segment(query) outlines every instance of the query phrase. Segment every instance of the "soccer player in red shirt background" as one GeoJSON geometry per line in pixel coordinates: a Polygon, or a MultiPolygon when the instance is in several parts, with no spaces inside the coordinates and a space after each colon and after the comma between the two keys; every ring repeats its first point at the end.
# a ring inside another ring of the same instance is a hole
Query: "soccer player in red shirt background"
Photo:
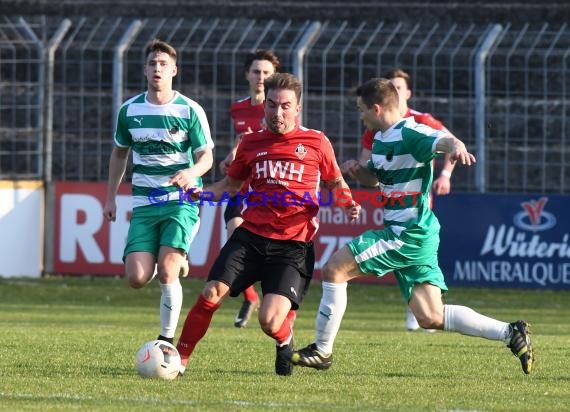
{"type": "MultiPolygon", "coordinates": [[[[292,308],[297,309],[301,303],[311,281],[314,265],[314,252],[313,239],[318,229],[319,187],[321,181],[331,193],[333,202],[344,209],[349,219],[353,220],[359,217],[360,208],[348,195],[350,190],[343,178],[330,141],[322,132],[305,128],[298,123],[302,85],[292,74],[276,73],[265,81],[266,100],[264,107],[266,129],[244,135],[237,149],[236,156],[223,179],[203,189],[202,198],[214,201],[238,193],[245,182],[249,182],[242,212],[243,222],[226,242],[209,273],[207,284],[188,314],[177,345],[182,361],[182,375],[196,345],[208,330],[213,315],[228,294],[234,297],[254,283],[260,281],[263,297],[259,312],[259,321],[262,331],[276,341],[275,371],[279,375],[291,375],[293,367],[290,361],[294,344],[292,325],[287,315],[292,308]]],[[[194,187],[189,186],[181,188],[188,191],[194,187]]]]}

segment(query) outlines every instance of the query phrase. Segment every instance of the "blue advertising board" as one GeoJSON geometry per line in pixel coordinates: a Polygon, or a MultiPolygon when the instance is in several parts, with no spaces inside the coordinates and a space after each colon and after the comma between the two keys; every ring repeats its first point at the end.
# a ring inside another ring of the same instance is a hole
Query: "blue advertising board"
{"type": "Polygon", "coordinates": [[[482,194],[467,194],[455,193],[442,197],[435,197],[434,202],[434,210],[441,224],[441,240],[439,254],[439,262],[449,285],[492,287],[514,287],[556,289],[570,289],[570,196],[554,195],[482,194]]]}

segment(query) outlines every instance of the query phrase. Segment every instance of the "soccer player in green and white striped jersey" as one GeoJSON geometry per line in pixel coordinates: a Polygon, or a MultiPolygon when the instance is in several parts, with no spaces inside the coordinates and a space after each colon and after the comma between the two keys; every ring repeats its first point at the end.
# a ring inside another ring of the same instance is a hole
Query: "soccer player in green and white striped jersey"
{"type": "Polygon", "coordinates": [[[532,371],[534,357],[528,325],[524,320],[507,323],[484,316],[465,306],[444,304],[441,296],[447,289],[437,258],[440,224],[429,206],[429,194],[433,173],[432,159],[439,153],[449,153],[451,161],[469,165],[475,163],[475,158],[460,140],[445,133],[417,123],[412,119],[404,119],[400,113],[398,92],[390,80],[375,78],[357,88],[357,105],[364,125],[375,134],[371,157],[367,168],[356,161],[351,172],[361,183],[372,187],[378,185],[386,199],[384,229],[366,231],[335,253],[323,269],[323,293],[317,315],[315,342],[293,353],[291,360],[293,364],[327,370],[332,364],[332,350],[347,304],[347,281],[370,273],[379,277],[393,271],[402,294],[422,328],[445,330],[504,342],[519,359],[523,370],[527,374],[532,371]]]}
{"type": "Polygon", "coordinates": [[[133,211],[123,257],[126,277],[131,288],[141,288],[155,276],[155,267],[161,290],[160,313],[160,334],[158,338],[172,343],[179,318],[183,295],[179,277],[181,270],[187,263],[186,255],[199,226],[198,206],[185,196],[185,190],[191,187],[201,187],[201,178],[213,165],[213,144],[207,119],[203,108],[197,103],[172,88],[172,79],[177,73],[175,49],[167,43],[156,39],[148,44],[145,50],[144,72],[147,80],[147,91],[128,100],[120,107],[115,135],[115,145],[110,156],[107,199],[104,209],[104,217],[113,222],[116,216],[116,197],[119,186],[125,173],[129,154],[133,153],[133,172],[132,181],[133,211]]]}

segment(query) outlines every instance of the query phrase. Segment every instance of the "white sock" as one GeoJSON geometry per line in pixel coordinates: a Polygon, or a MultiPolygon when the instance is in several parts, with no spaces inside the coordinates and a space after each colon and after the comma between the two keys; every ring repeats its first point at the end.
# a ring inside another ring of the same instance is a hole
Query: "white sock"
{"type": "Polygon", "coordinates": [[[178,278],[175,281],[169,284],[160,284],[161,291],[160,310],[160,320],[161,330],[160,334],[165,337],[170,338],[174,337],[176,328],[179,320],[183,298],[183,293],[181,284],[178,278]]]}
{"type": "Polygon", "coordinates": [[[315,342],[318,350],[324,355],[332,354],[333,344],[340,327],[341,322],[347,306],[347,282],[339,283],[322,282],[322,286],[323,292],[316,319],[316,338],[315,342]]]}
{"type": "Polygon", "coordinates": [[[465,335],[481,337],[491,340],[499,340],[509,344],[509,337],[510,329],[509,324],[504,322],[493,319],[480,314],[468,307],[456,305],[444,305],[444,330],[458,332],[465,335]]]}

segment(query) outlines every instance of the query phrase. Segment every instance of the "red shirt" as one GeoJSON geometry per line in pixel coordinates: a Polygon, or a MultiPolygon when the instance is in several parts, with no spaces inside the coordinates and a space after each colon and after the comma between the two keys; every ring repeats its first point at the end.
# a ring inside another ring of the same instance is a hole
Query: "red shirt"
{"type": "MultiPolygon", "coordinates": [[[[248,127],[253,131],[261,130],[264,126],[264,103],[253,105],[251,103],[251,96],[233,102],[230,108],[230,112],[233,122],[234,128],[236,135],[240,135],[248,131],[248,127]]],[[[248,182],[246,181],[241,192],[239,193],[244,194],[248,186],[248,182]]]]}
{"type": "MultiPolygon", "coordinates": [[[[413,116],[415,121],[418,123],[426,125],[434,129],[439,130],[443,130],[443,124],[438,120],[434,118],[431,114],[419,112],[409,108],[404,117],[409,117],[413,116]]],[[[363,148],[370,150],[372,150],[372,146],[374,138],[374,134],[370,130],[366,129],[361,139],[361,143],[363,148]]]]}
{"type": "Polygon", "coordinates": [[[230,112],[236,134],[238,135],[247,131],[249,126],[253,132],[259,130],[263,127],[264,113],[264,103],[253,105],[251,103],[251,96],[233,102],[230,108],[230,112]]]}
{"type": "Polygon", "coordinates": [[[318,194],[320,180],[329,181],[339,179],[342,175],[337,163],[332,145],[329,140],[322,132],[297,126],[294,130],[284,135],[264,130],[245,135],[238,147],[236,157],[227,173],[232,178],[245,181],[250,179],[246,198],[243,203],[242,216],[244,220],[242,227],[258,235],[273,239],[309,242],[316,234],[319,225],[317,215],[319,208],[318,194]]]}

